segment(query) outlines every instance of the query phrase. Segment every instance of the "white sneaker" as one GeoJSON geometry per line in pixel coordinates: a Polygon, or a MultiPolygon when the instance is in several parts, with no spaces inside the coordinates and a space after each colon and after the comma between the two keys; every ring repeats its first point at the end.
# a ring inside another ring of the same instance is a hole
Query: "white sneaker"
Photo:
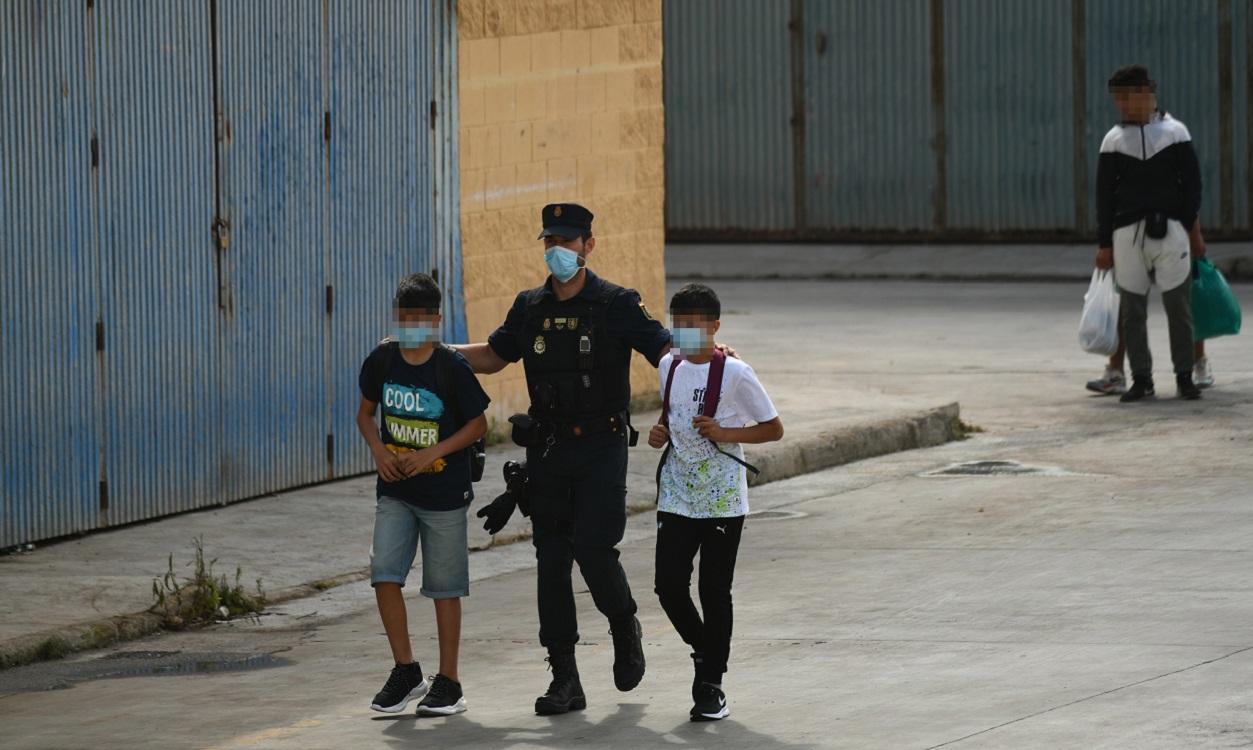
{"type": "Polygon", "coordinates": [[[1124,393],[1127,387],[1126,378],[1123,372],[1107,367],[1102,378],[1086,382],[1086,388],[1090,391],[1106,395],[1116,395],[1124,393]]]}
{"type": "Polygon", "coordinates": [[[1214,377],[1207,357],[1202,357],[1197,359],[1194,365],[1193,376],[1193,382],[1199,388],[1204,389],[1214,386],[1214,377]]]}

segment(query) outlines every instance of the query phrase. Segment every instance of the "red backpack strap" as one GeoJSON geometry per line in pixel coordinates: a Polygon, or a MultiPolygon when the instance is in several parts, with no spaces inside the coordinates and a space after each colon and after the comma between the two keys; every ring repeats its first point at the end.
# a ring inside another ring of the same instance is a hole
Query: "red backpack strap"
{"type": "Polygon", "coordinates": [[[715,414],[719,402],[726,360],[726,356],[723,351],[715,349],[713,353],[708,374],[702,414],[712,418],[715,414]]]}
{"type": "Polygon", "coordinates": [[[662,424],[668,425],[668,419],[670,408],[670,398],[675,372],[682,360],[677,356],[673,356],[668,373],[663,398],[662,424]]]}

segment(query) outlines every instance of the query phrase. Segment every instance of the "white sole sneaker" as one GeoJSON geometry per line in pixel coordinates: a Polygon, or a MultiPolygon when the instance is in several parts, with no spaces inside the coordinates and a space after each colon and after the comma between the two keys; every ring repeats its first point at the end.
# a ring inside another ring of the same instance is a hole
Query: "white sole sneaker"
{"type": "Polygon", "coordinates": [[[417,716],[437,717],[440,716],[450,716],[462,713],[467,710],[467,704],[465,698],[461,697],[456,703],[451,706],[441,707],[432,707],[419,705],[416,711],[417,716]]]}
{"type": "Polygon", "coordinates": [[[410,691],[403,701],[393,706],[382,706],[376,703],[371,704],[371,709],[378,712],[392,714],[403,712],[410,703],[415,700],[420,700],[426,696],[431,684],[431,678],[425,677],[421,683],[410,691]]]}
{"type": "Polygon", "coordinates": [[[713,714],[701,713],[694,714],[691,718],[692,721],[700,722],[703,721],[714,721],[726,718],[730,715],[730,711],[729,706],[723,706],[721,710],[713,714]]]}

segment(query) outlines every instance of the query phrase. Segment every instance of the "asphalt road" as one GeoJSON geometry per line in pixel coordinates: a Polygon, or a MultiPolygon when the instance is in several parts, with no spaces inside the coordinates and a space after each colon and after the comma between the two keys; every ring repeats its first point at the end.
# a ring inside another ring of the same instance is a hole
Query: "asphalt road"
{"type": "MultiPolygon", "coordinates": [[[[519,544],[474,554],[461,670],[470,710],[462,716],[437,720],[374,716],[367,705],[391,666],[368,586],[358,583],[279,608],[259,620],[149,639],[103,654],[0,673],[0,733],[4,747],[316,748],[433,746],[467,748],[595,747],[842,748],[1204,748],[1252,745],[1253,585],[1253,350],[1239,337],[1210,344],[1219,384],[1200,402],[1177,402],[1170,393],[1164,319],[1156,301],[1150,318],[1162,397],[1154,403],[1127,405],[1085,394],[1081,383],[1099,372],[1100,360],[1077,350],[1074,336],[1083,285],[895,282],[745,282],[717,283],[725,304],[721,339],[734,344],[755,367],[783,411],[864,410],[958,399],[966,419],[988,430],[965,442],[868,461],[759,488],[737,567],[735,647],[726,684],[733,717],[717,724],[688,724],[689,660],[652,594],[652,520],[646,513],[632,520],[622,555],[642,610],[650,672],[636,692],[617,694],[610,675],[612,645],[585,591],[578,596],[585,642],[578,651],[590,708],[580,715],[540,719],[530,707],[549,679],[536,638],[530,548],[519,544]],[[821,403],[805,387],[823,381],[821,403]]],[[[409,598],[417,655],[434,665],[431,608],[415,595],[409,598]]],[[[1237,287],[1248,310],[1253,288],[1237,287]]]]}

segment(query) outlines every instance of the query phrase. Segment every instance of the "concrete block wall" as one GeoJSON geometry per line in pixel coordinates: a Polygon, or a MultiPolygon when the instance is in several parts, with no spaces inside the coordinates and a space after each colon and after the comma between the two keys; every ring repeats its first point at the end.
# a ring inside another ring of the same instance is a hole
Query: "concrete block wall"
{"type": "MultiPolygon", "coordinates": [[[[546,276],[538,234],[543,204],[568,200],[586,205],[595,215],[596,247],[589,264],[596,273],[616,283],[637,289],[651,312],[664,321],[664,204],[661,0],[459,0],[459,41],[460,151],[464,293],[470,341],[483,341],[503,320],[518,291],[541,284],[546,276]]],[[[483,381],[494,403],[489,414],[498,424],[528,404],[521,364],[483,381]]],[[[633,389],[638,396],[657,389],[657,372],[637,353],[632,370],[633,389]]]]}

